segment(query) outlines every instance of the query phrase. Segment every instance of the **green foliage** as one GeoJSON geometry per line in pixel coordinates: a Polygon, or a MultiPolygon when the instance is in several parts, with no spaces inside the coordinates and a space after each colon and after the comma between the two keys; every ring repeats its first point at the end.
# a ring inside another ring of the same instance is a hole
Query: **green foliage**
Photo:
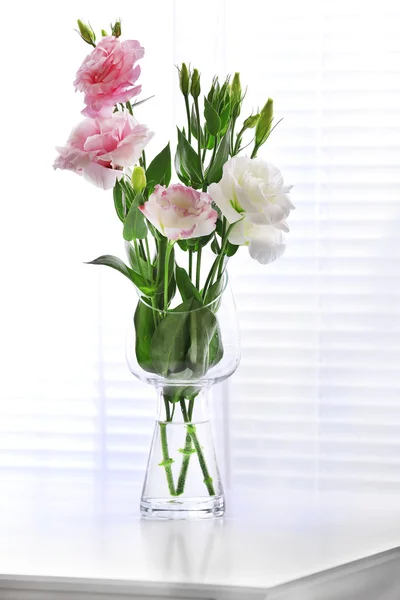
{"type": "Polygon", "coordinates": [[[121,185],[120,180],[117,180],[114,186],[113,191],[113,196],[115,209],[118,216],[122,223],[124,223],[126,216],[127,212],[127,208],[122,186],[121,185]]]}
{"type": "Polygon", "coordinates": [[[92,261],[85,264],[102,265],[110,267],[121,273],[131,281],[141,292],[150,297],[154,295],[155,289],[153,285],[148,283],[141,275],[129,267],[121,260],[117,257],[110,255],[103,255],[92,261]]]}
{"type": "MultiPolygon", "coordinates": [[[[158,253],[155,265],[155,298],[154,298],[157,308],[164,308],[163,303],[164,287],[165,276],[164,278],[165,270],[167,244],[167,239],[163,237],[158,241],[158,253]]],[[[175,270],[174,248],[172,248],[170,255],[168,267],[168,303],[174,297],[176,289],[175,270]]]]}
{"type": "Polygon", "coordinates": [[[218,364],[223,357],[224,352],[221,331],[217,322],[217,327],[215,332],[211,340],[209,350],[209,369],[218,364]]]}
{"type": "Polygon", "coordinates": [[[191,312],[189,318],[190,344],[188,352],[188,361],[193,372],[193,377],[203,377],[208,370],[210,363],[210,355],[209,348],[217,327],[217,321],[215,316],[208,308],[204,307],[191,312]]]}
{"type": "Polygon", "coordinates": [[[123,232],[123,236],[126,241],[130,241],[136,239],[143,239],[147,237],[148,231],[145,218],[143,214],[139,209],[139,207],[143,202],[143,195],[139,192],[135,197],[130,207],[124,223],[123,232]]]}
{"type": "Polygon", "coordinates": [[[145,275],[143,276],[151,282],[153,278],[153,267],[147,261],[143,259],[139,252],[138,254],[130,243],[125,241],[125,246],[126,252],[130,266],[133,270],[140,274],[141,272],[145,275]]]}
{"type": "Polygon", "coordinates": [[[139,301],[134,316],[134,321],[136,337],[135,347],[137,360],[140,366],[145,370],[149,372],[154,372],[154,368],[151,357],[151,342],[155,328],[155,311],[142,301],[139,301]]]}
{"type": "Polygon", "coordinates": [[[208,130],[213,136],[217,136],[221,128],[221,120],[217,112],[206,98],[204,98],[204,114],[206,121],[206,125],[208,130]]]}
{"type": "Polygon", "coordinates": [[[171,157],[170,144],[168,143],[166,147],[155,157],[146,170],[147,186],[150,194],[157,184],[168,186],[171,180],[171,157]]]}
{"type": "Polygon", "coordinates": [[[193,306],[194,298],[186,300],[176,308],[168,312],[156,329],[152,338],[150,352],[153,365],[156,372],[165,377],[185,370],[186,365],[185,360],[189,345],[189,312],[193,306]]]}
{"type": "MultiPolygon", "coordinates": [[[[191,113],[190,126],[191,132],[195,139],[198,139],[198,135],[199,131],[198,126],[198,122],[195,108],[193,103],[191,113]]],[[[205,146],[205,139],[203,130],[200,127],[200,137],[201,147],[204,148],[205,146]]]]}
{"type": "Polygon", "coordinates": [[[176,266],[176,282],[183,301],[191,298],[195,298],[198,302],[202,303],[202,298],[200,293],[194,285],[188,275],[185,269],[181,268],[183,267],[176,266]]]}
{"type": "Polygon", "coordinates": [[[192,185],[196,188],[200,187],[202,183],[202,174],[200,158],[184,136],[178,127],[178,144],[177,149],[178,161],[176,161],[177,173],[181,175],[184,179],[188,178],[192,185]]]}
{"type": "Polygon", "coordinates": [[[215,159],[206,175],[206,178],[208,185],[214,182],[218,182],[222,178],[223,166],[229,157],[230,145],[230,129],[229,127],[221,141],[216,154],[215,159]]]}

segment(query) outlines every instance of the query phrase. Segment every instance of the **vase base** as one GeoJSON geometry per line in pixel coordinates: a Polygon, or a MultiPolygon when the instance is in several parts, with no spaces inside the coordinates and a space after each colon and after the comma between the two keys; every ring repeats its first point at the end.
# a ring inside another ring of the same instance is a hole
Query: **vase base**
{"type": "Polygon", "coordinates": [[[225,509],[225,503],[224,496],[214,496],[207,498],[185,498],[180,499],[160,498],[142,498],[140,506],[142,518],[162,520],[185,520],[210,519],[223,516],[225,509]]]}

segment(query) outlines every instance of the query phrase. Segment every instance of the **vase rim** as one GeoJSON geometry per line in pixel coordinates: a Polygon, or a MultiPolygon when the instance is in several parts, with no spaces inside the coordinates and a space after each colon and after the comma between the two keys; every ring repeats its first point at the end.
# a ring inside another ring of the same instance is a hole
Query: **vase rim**
{"type": "Polygon", "coordinates": [[[153,307],[150,303],[146,301],[144,297],[139,294],[139,301],[141,302],[153,311],[157,313],[161,313],[182,314],[191,314],[198,311],[202,310],[205,308],[209,308],[214,305],[220,300],[226,289],[228,284],[228,274],[226,269],[222,275],[223,279],[223,285],[221,290],[217,297],[210,302],[204,305],[189,311],[184,311],[176,310],[176,308],[171,309],[167,309],[167,311],[163,311],[162,309],[153,307]]]}

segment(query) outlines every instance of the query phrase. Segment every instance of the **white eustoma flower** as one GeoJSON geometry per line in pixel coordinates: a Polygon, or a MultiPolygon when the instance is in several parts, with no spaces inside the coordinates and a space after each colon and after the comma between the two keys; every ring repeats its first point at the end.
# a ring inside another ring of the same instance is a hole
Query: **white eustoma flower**
{"type": "Polygon", "coordinates": [[[266,264],[275,260],[283,254],[285,247],[282,231],[289,231],[286,220],[290,212],[294,207],[287,195],[293,186],[285,186],[280,171],[270,163],[258,158],[252,159],[246,156],[232,157],[224,166],[222,179],[217,183],[212,183],[207,190],[230,224],[237,224],[230,230],[229,241],[234,244],[248,246],[250,255],[261,263],[266,264]]]}

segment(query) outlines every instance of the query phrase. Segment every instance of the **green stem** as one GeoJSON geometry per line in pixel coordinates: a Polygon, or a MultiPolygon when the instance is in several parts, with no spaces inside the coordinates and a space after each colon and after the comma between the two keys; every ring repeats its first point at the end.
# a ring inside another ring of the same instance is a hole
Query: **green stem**
{"type": "Polygon", "coordinates": [[[192,447],[192,440],[190,435],[187,431],[186,435],[184,448],[180,450],[183,455],[182,463],[180,471],[176,488],[176,496],[181,495],[184,491],[189,464],[191,455],[194,451],[192,447]]]}
{"type": "Polygon", "coordinates": [[[211,169],[214,162],[217,150],[218,144],[218,136],[216,136],[214,142],[214,146],[211,158],[207,171],[209,173],[211,169]]]}
{"type": "Polygon", "coordinates": [[[197,121],[197,137],[198,155],[200,168],[202,176],[202,179],[204,179],[203,171],[203,167],[201,151],[201,133],[200,114],[199,109],[198,98],[194,98],[194,103],[197,121]]]}
{"type": "Polygon", "coordinates": [[[193,252],[192,248],[189,248],[188,252],[189,254],[189,278],[192,279],[193,271],[193,252]]]}
{"type": "Polygon", "coordinates": [[[137,239],[134,239],[134,245],[135,253],[137,258],[140,275],[145,279],[143,270],[141,262],[141,258],[138,244],[137,239]]]}
{"type": "Polygon", "coordinates": [[[199,291],[200,289],[200,280],[201,266],[201,262],[202,248],[199,244],[197,255],[196,270],[196,286],[199,291]]]}
{"type": "Polygon", "coordinates": [[[143,241],[141,238],[139,241],[139,244],[141,252],[141,256],[145,261],[146,259],[146,255],[144,246],[143,241]]]}
{"type": "Polygon", "coordinates": [[[164,466],[165,471],[167,480],[168,487],[171,497],[176,495],[171,465],[173,461],[173,459],[169,457],[169,453],[167,437],[167,423],[159,422],[160,430],[161,443],[162,451],[162,455],[163,459],[159,466],[164,466]]]}
{"type": "Polygon", "coordinates": [[[188,140],[190,144],[191,142],[191,135],[190,116],[190,112],[189,99],[187,95],[184,96],[185,101],[185,105],[187,117],[188,125],[188,140]]]}
{"type": "Polygon", "coordinates": [[[151,255],[149,245],[148,238],[146,237],[145,239],[146,255],[149,266],[152,267],[151,255]]]}
{"type": "Polygon", "coordinates": [[[259,149],[256,144],[253,150],[250,158],[252,159],[256,157],[257,155],[258,149],[259,149]]]}
{"type": "Polygon", "coordinates": [[[193,442],[194,448],[197,454],[199,462],[204,478],[204,482],[206,486],[210,496],[215,495],[215,492],[212,478],[209,473],[201,446],[197,437],[196,428],[194,424],[187,424],[187,430],[193,442]]]}
{"type": "Polygon", "coordinates": [[[236,121],[238,119],[233,119],[231,125],[231,132],[230,149],[230,153],[232,157],[234,154],[234,137],[235,133],[236,121]]]}
{"type": "Polygon", "coordinates": [[[188,417],[190,422],[191,420],[192,422],[192,418],[194,406],[195,398],[193,398],[189,400],[188,417]]]}
{"type": "Polygon", "coordinates": [[[183,417],[184,421],[187,422],[189,421],[188,415],[185,403],[185,401],[183,398],[180,400],[180,404],[183,417]]]}
{"type": "Polygon", "coordinates": [[[146,171],[146,157],[145,150],[143,150],[142,153],[142,159],[143,165],[142,165],[145,171],[146,171]]]}
{"type": "Polygon", "coordinates": [[[165,258],[164,281],[164,312],[166,312],[168,307],[168,297],[169,277],[169,265],[170,255],[173,247],[173,243],[171,243],[167,242],[165,258]]]}
{"type": "MultiPolygon", "coordinates": [[[[222,242],[220,254],[216,258],[212,266],[206,281],[203,291],[203,299],[205,299],[208,290],[210,285],[212,285],[214,276],[220,266],[221,261],[223,265],[223,261],[230,232],[235,224],[239,222],[238,220],[236,223],[230,224],[226,231],[224,239],[221,239],[222,242]]],[[[222,273],[222,267],[221,270],[222,273]]]]}
{"type": "Polygon", "coordinates": [[[244,132],[247,130],[245,129],[247,128],[243,127],[242,128],[238,134],[237,135],[236,142],[234,147],[233,156],[235,156],[239,151],[241,140],[242,137],[244,132]]]}

